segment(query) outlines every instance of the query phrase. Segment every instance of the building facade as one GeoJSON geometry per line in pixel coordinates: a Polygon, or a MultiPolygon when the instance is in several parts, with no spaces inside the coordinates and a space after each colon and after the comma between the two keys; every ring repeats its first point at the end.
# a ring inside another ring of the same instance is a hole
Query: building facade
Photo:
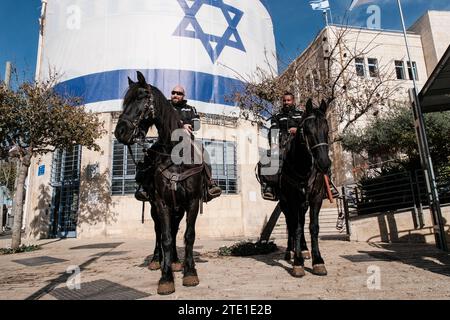
{"type": "MultiPolygon", "coordinates": [[[[286,70],[280,77],[288,80],[294,73],[296,77],[291,82],[293,91],[297,93],[299,101],[304,103],[305,97],[302,88],[309,87],[309,92],[315,93],[321,98],[320,88],[328,84],[323,80],[340,78],[337,88],[341,91],[341,98],[333,102],[329,118],[330,129],[333,140],[343,130],[357,110],[342,110],[350,102],[359,98],[368,100],[365,91],[371,93],[375,86],[380,86],[381,94],[389,94],[389,99],[383,99],[382,105],[358,118],[352,125],[363,128],[367,121],[383,112],[385,105],[409,102],[408,90],[413,87],[413,76],[420,90],[423,86],[450,44],[450,11],[427,11],[408,31],[408,39],[413,66],[409,64],[403,32],[395,31],[358,28],[346,26],[332,25],[323,29],[307,48],[286,70]],[[334,59],[335,64],[329,64],[330,56],[334,59]]],[[[354,183],[357,177],[358,168],[364,162],[356,156],[344,151],[341,144],[337,142],[331,146],[330,151],[333,162],[333,174],[336,184],[340,186],[354,183]]]]}
{"type": "MultiPolygon", "coordinates": [[[[271,18],[264,1],[255,0],[205,1],[166,0],[156,1],[137,0],[121,1],[102,0],[89,2],[81,0],[49,0],[44,3],[38,69],[38,78],[45,79],[47,70],[52,69],[63,75],[57,90],[83,97],[87,110],[97,113],[103,122],[106,133],[98,142],[102,152],[94,152],[82,147],[59,151],[34,160],[30,169],[24,223],[29,238],[70,237],[84,238],[101,237],[121,237],[154,238],[154,233],[149,204],[145,207],[145,222],[141,223],[142,203],[134,199],[136,168],[126,148],[115,140],[113,133],[122,107],[122,100],[128,86],[128,77],[135,80],[137,71],[141,71],[149,82],[169,97],[172,88],[179,84],[185,87],[187,101],[201,114],[202,126],[195,138],[202,142],[212,158],[213,176],[224,191],[221,197],[204,206],[204,213],[197,219],[196,230],[198,237],[249,237],[258,236],[276,204],[262,200],[259,184],[255,176],[255,166],[259,159],[259,148],[267,143],[257,126],[248,121],[239,120],[239,110],[229,98],[241,83],[238,74],[252,74],[259,65],[278,69],[275,57],[267,63],[265,52],[275,52],[275,42],[271,18]]],[[[157,138],[157,131],[151,130],[148,135],[149,139],[157,138]]],[[[142,151],[134,145],[134,154],[142,158],[142,151]]]]}
{"type": "MultiPolygon", "coordinates": [[[[258,236],[276,205],[261,198],[260,186],[255,177],[255,166],[259,158],[259,150],[267,147],[267,140],[255,124],[238,118],[239,110],[228,98],[240,84],[239,76],[253,73],[257,67],[268,67],[266,52],[276,52],[271,17],[263,0],[241,0],[217,1],[214,7],[197,0],[189,6],[185,0],[169,0],[153,1],[151,6],[144,0],[115,1],[47,0],[43,12],[37,75],[44,80],[46,70],[53,69],[63,75],[58,89],[84,98],[87,109],[98,114],[107,133],[98,141],[102,151],[94,152],[82,147],[60,151],[34,159],[30,169],[23,225],[29,238],[74,237],[80,238],[115,237],[153,238],[154,234],[149,205],[145,209],[144,223],[141,222],[142,204],[134,199],[135,186],[134,177],[136,168],[126,148],[116,142],[113,134],[127,85],[127,77],[135,78],[136,71],[142,71],[149,82],[158,87],[167,97],[175,84],[186,86],[188,101],[201,113],[202,127],[195,137],[201,141],[213,159],[213,174],[224,192],[221,197],[206,205],[196,224],[197,237],[245,238],[258,236]]],[[[450,40],[444,30],[449,27],[450,12],[429,12],[412,27],[408,36],[412,50],[413,67],[408,66],[403,36],[400,32],[349,28],[348,41],[361,50],[369,52],[354,61],[352,74],[364,78],[375,76],[382,65],[388,65],[396,78],[394,82],[401,87],[398,97],[406,99],[406,89],[412,86],[412,76],[422,86],[450,40]]],[[[333,26],[323,29],[312,43],[292,64],[301,64],[313,83],[319,81],[325,57],[338,27],[333,26]]],[[[334,178],[339,186],[354,181],[355,158],[344,152],[339,144],[334,144],[331,150],[334,178]]],[[[158,136],[153,129],[148,135],[151,140],[158,136]]],[[[142,151],[134,147],[134,154],[142,157],[142,151]]],[[[272,69],[277,69],[274,60],[268,62],[272,69]]],[[[331,127],[341,125],[330,120],[331,127]]]]}

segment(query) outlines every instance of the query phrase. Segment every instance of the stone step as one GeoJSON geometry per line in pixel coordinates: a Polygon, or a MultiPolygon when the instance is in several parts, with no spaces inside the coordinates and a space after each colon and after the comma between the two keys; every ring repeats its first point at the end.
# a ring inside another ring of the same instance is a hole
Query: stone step
{"type": "MultiPolygon", "coordinates": [[[[322,209],[319,216],[320,230],[320,236],[336,236],[338,237],[346,235],[345,225],[343,230],[337,230],[336,226],[338,215],[338,211],[334,208],[330,209],[322,209]]],[[[275,239],[287,239],[287,235],[286,222],[284,214],[281,214],[275,226],[271,237],[275,239]]],[[[309,214],[307,211],[305,219],[305,236],[309,237],[309,221],[310,223],[309,214]]]]}

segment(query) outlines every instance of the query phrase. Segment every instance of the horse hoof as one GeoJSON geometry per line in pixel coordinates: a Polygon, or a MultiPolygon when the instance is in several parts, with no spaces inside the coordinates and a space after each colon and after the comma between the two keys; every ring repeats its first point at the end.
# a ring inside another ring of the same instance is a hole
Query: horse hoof
{"type": "Polygon", "coordinates": [[[291,262],[291,253],[290,252],[286,252],[284,258],[284,260],[289,262],[290,260],[291,262]]]}
{"type": "Polygon", "coordinates": [[[294,266],[291,273],[293,277],[300,278],[305,276],[306,274],[303,266],[294,266]]]}
{"type": "Polygon", "coordinates": [[[156,271],[160,269],[160,263],[157,261],[152,261],[149,265],[149,267],[148,265],[149,270],[154,271],[156,271]]]}
{"type": "Polygon", "coordinates": [[[320,276],[325,276],[327,275],[327,271],[324,264],[313,265],[313,269],[312,273],[315,275],[320,276]]]}
{"type": "Polygon", "coordinates": [[[200,282],[198,276],[185,276],[183,279],[183,286],[189,287],[193,287],[198,286],[200,282]]]}
{"type": "Polygon", "coordinates": [[[183,271],[183,264],[180,262],[174,262],[176,263],[172,263],[171,267],[173,272],[179,272],[183,271]]]}
{"type": "Polygon", "coordinates": [[[308,260],[312,259],[311,258],[311,255],[309,251],[302,251],[302,255],[303,259],[308,260]]]}
{"type": "Polygon", "coordinates": [[[174,282],[160,282],[158,286],[158,288],[157,293],[160,295],[169,295],[175,292],[175,286],[174,282]]]}

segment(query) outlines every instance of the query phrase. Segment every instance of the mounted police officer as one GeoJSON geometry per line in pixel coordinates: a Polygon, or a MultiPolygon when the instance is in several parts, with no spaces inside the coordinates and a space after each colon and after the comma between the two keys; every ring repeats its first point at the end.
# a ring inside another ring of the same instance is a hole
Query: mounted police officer
{"type": "MultiPolygon", "coordinates": [[[[295,102],[295,98],[292,93],[286,92],[282,98],[282,107],[278,113],[271,118],[271,125],[268,137],[271,151],[273,153],[278,151],[280,159],[280,166],[276,178],[271,180],[279,181],[279,174],[280,176],[283,160],[287,149],[290,136],[296,135],[298,126],[300,125],[304,110],[296,107],[295,102]]],[[[275,191],[277,186],[272,183],[263,183],[263,198],[269,200],[276,200],[275,191]]]]}
{"type": "MultiPolygon", "coordinates": [[[[200,118],[195,108],[187,104],[185,97],[185,89],[181,86],[177,85],[171,92],[171,98],[169,101],[172,106],[178,113],[181,119],[181,126],[193,137],[193,132],[200,130],[200,118]]],[[[148,174],[148,168],[152,166],[151,156],[146,155],[143,162],[138,168],[136,176],[136,182],[140,185],[134,197],[140,201],[148,201],[149,197],[143,189],[142,191],[142,185],[145,181],[148,174]]],[[[206,164],[206,168],[207,184],[208,190],[206,199],[208,202],[215,198],[220,196],[222,192],[222,188],[218,187],[212,178],[212,169],[210,164],[206,164]]],[[[153,146],[152,150],[158,149],[158,146],[153,146]]]]}

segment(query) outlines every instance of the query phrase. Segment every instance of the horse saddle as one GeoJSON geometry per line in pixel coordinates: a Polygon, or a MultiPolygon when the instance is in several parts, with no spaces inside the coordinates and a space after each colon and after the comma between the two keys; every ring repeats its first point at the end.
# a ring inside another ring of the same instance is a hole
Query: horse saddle
{"type": "Polygon", "coordinates": [[[201,173],[205,168],[204,162],[200,165],[198,165],[194,167],[192,167],[179,173],[175,172],[170,172],[169,169],[172,165],[168,167],[160,172],[162,175],[164,177],[171,182],[171,190],[176,191],[177,189],[177,184],[184,181],[189,178],[193,176],[201,173]]]}

